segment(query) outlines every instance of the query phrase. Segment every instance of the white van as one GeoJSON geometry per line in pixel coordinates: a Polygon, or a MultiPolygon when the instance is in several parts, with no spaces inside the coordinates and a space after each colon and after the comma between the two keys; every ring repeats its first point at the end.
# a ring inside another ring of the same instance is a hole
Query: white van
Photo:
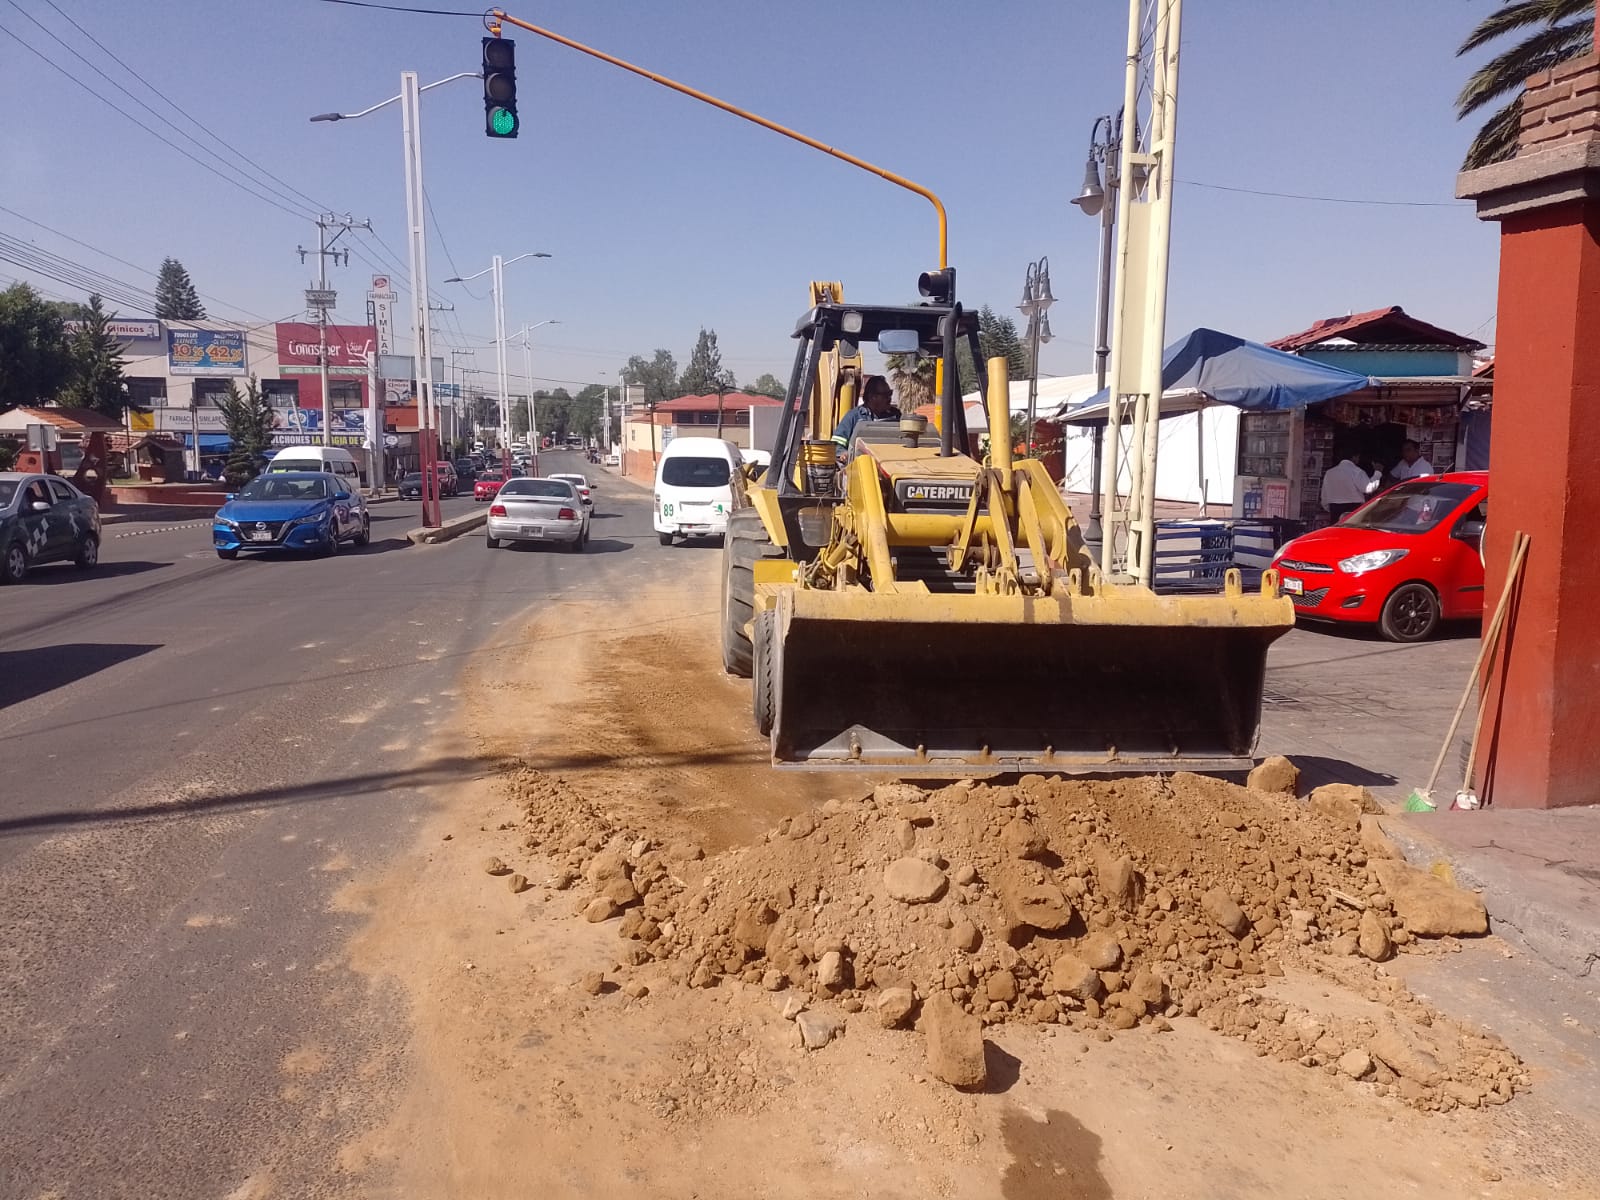
{"type": "Polygon", "coordinates": [[[343,490],[355,497],[361,496],[361,474],[356,459],[350,450],[340,447],[328,447],[316,445],[286,446],[275,454],[267,468],[268,473],[309,471],[330,473],[338,479],[343,490]]]}
{"type": "Polygon", "coordinates": [[[679,436],[668,442],[658,462],[654,490],[654,526],[662,545],[671,545],[675,536],[693,537],[720,536],[725,533],[728,516],[734,505],[734,477],[742,464],[739,448],[730,441],[709,437],[679,436]]]}

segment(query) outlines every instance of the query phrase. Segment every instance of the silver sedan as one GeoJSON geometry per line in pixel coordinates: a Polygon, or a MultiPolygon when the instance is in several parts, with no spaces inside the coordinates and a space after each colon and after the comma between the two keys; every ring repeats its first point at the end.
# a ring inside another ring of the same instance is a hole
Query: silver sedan
{"type": "Polygon", "coordinates": [[[503,542],[521,541],[562,543],[574,552],[582,552],[589,538],[589,511],[583,504],[575,486],[563,480],[538,478],[515,478],[507,481],[499,490],[490,506],[486,528],[486,545],[493,550],[503,542]]]}

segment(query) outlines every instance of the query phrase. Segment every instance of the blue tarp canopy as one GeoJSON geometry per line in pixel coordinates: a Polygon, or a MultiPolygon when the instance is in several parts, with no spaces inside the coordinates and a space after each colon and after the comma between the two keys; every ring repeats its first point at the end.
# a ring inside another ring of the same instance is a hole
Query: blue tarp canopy
{"type": "MultiPolygon", "coordinates": [[[[1166,348],[1163,358],[1162,416],[1190,412],[1217,403],[1252,411],[1278,411],[1299,408],[1378,385],[1373,378],[1289,354],[1212,329],[1198,328],[1166,348]]],[[[1104,424],[1109,406],[1108,391],[1104,390],[1058,413],[1058,418],[1068,424],[1104,424]]]]}
{"type": "MultiPolygon", "coordinates": [[[[225,434],[214,434],[202,433],[198,435],[200,440],[200,449],[202,453],[229,453],[232,449],[231,439],[225,434]]],[[[193,448],[195,434],[182,434],[184,448],[193,448]]]]}

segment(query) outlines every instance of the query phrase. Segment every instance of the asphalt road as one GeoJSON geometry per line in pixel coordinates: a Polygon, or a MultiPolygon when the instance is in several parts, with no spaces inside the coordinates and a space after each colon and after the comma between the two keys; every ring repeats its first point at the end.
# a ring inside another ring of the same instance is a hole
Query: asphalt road
{"type": "MultiPolygon", "coordinates": [[[[387,1085],[404,1070],[405,1018],[397,996],[373,993],[344,967],[340,948],[363,920],[336,897],[343,882],[406,845],[425,802],[421,789],[486,770],[479,759],[439,756],[429,737],[448,720],[461,666],[514,629],[517,616],[549,596],[615,589],[626,578],[674,569],[650,529],[646,492],[609,478],[600,486],[590,548],[580,556],[545,547],[487,551],[481,534],[433,547],[411,547],[402,534],[417,523],[414,504],[374,507],[372,546],[327,559],[215,558],[206,526],[110,525],[97,572],[45,567],[20,586],[0,589],[0,1030],[0,1198],[249,1197],[266,1177],[274,1197],[334,1194],[337,1149],[352,1132],[380,1119],[387,1085]]],[[[544,470],[587,470],[577,455],[546,455],[544,470]]],[[[446,512],[471,510],[471,498],[446,503],[446,512]]]]}

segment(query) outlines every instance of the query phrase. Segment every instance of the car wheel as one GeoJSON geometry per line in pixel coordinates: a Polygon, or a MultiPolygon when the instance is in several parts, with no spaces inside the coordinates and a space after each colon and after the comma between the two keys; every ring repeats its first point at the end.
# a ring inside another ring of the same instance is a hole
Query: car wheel
{"type": "Polygon", "coordinates": [[[363,517],[361,528],[354,540],[354,544],[359,547],[366,547],[370,542],[370,518],[363,517]]]}
{"type": "Polygon", "coordinates": [[[730,519],[722,553],[722,577],[720,607],[720,647],[724,670],[738,677],[751,677],[753,668],[753,646],[745,631],[754,607],[753,567],[756,561],[784,557],[784,551],[771,543],[759,516],[752,508],[735,514],[730,519]]]}
{"type": "Polygon", "coordinates": [[[73,560],[76,566],[82,570],[90,570],[97,566],[98,560],[99,538],[92,533],[86,535],[78,544],[75,556],[73,560]]]}
{"type": "Polygon", "coordinates": [[[239,551],[235,549],[217,549],[216,553],[219,559],[232,561],[238,558],[239,551]]]}
{"type": "Polygon", "coordinates": [[[1384,637],[1394,642],[1411,643],[1424,641],[1436,630],[1440,617],[1440,605],[1436,593],[1425,584],[1413,582],[1400,586],[1386,599],[1380,619],[1380,630],[1384,637]]]}
{"type": "Polygon", "coordinates": [[[658,533],[659,543],[663,546],[670,546],[673,542],[673,534],[669,532],[658,533]]]}
{"type": "Polygon", "coordinates": [[[318,552],[325,557],[332,557],[337,555],[339,551],[339,540],[337,526],[333,525],[330,530],[330,536],[326,544],[318,552]]]}
{"type": "Polygon", "coordinates": [[[15,540],[7,549],[3,559],[0,559],[0,583],[12,584],[21,582],[28,570],[28,561],[25,548],[21,542],[15,540]]]}
{"type": "Polygon", "coordinates": [[[486,536],[486,547],[491,550],[499,548],[499,540],[492,536],[486,536]]]}

